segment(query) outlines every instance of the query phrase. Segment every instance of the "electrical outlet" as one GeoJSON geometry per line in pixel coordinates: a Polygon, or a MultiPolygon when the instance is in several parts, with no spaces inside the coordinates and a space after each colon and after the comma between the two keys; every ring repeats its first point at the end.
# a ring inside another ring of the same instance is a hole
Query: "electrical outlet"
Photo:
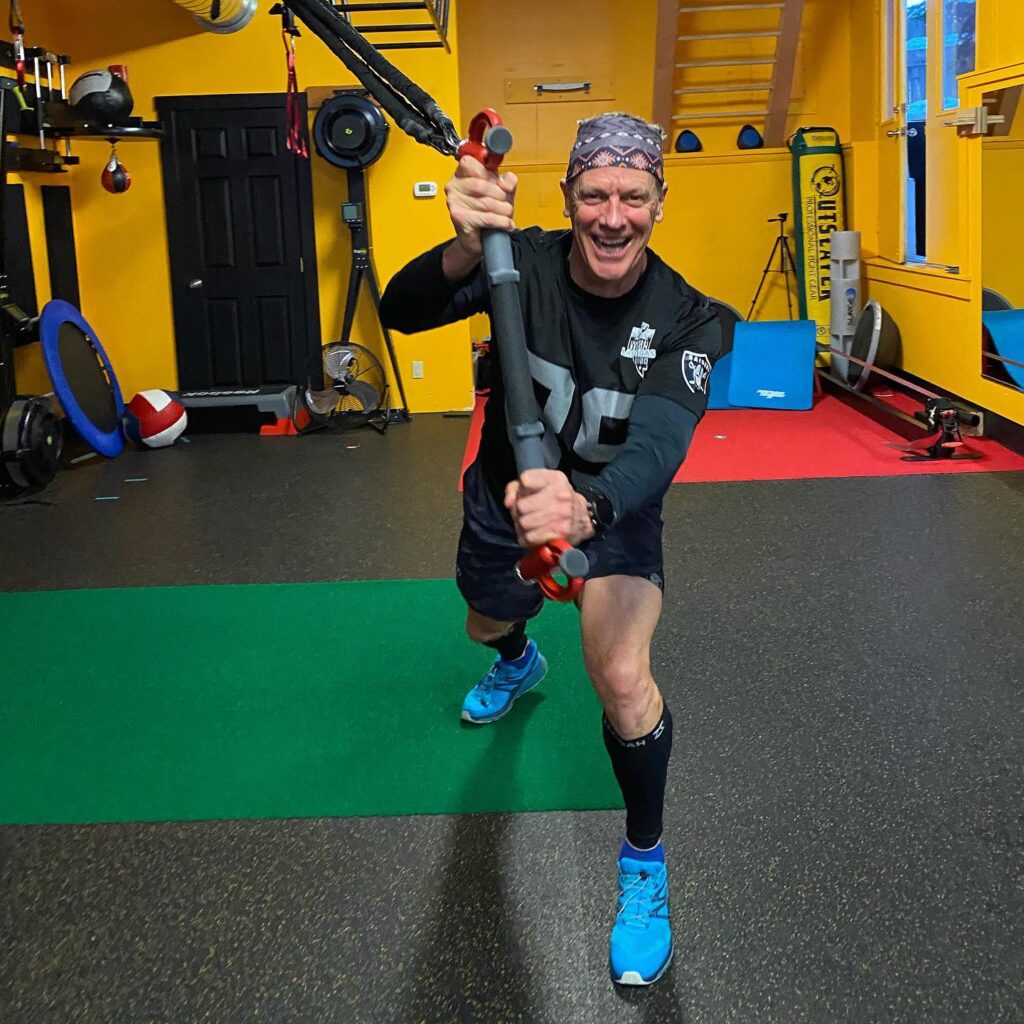
{"type": "Polygon", "coordinates": [[[423,361],[412,361],[412,379],[419,379],[423,378],[423,361]]]}

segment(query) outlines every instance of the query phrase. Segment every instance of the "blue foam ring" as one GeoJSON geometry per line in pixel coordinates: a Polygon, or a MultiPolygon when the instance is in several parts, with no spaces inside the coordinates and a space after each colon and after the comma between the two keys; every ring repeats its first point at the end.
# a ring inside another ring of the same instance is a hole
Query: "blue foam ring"
{"type": "Polygon", "coordinates": [[[737,145],[740,150],[749,150],[763,148],[764,142],[762,135],[752,124],[744,124],[737,137],[737,145]]]}
{"type": "Polygon", "coordinates": [[[110,458],[117,456],[124,450],[124,437],[120,426],[124,413],[123,399],[112,365],[95,332],[77,309],[65,300],[52,300],[44,307],[40,319],[40,328],[43,356],[56,393],[67,416],[84,441],[100,454],[110,458]],[[70,322],[86,335],[104,367],[112,389],[118,426],[112,431],[104,432],[89,419],[77,400],[65,375],[59,352],[59,328],[70,322]]]}
{"type": "Polygon", "coordinates": [[[703,147],[700,139],[691,129],[684,129],[679,135],[675,143],[675,151],[681,153],[692,153],[702,151],[703,147]]]}
{"type": "MultiPolygon", "coordinates": [[[[1008,310],[984,312],[982,316],[983,324],[989,335],[995,354],[1024,364],[1024,309],[1012,309],[1008,310]]],[[[1024,368],[1008,363],[1001,363],[1002,367],[1018,387],[1024,389],[1024,368]]]]}
{"type": "Polygon", "coordinates": [[[746,408],[768,408],[794,410],[812,409],[817,326],[812,320],[770,322],[766,321],[736,323],[728,395],[729,405],[746,408]]]}

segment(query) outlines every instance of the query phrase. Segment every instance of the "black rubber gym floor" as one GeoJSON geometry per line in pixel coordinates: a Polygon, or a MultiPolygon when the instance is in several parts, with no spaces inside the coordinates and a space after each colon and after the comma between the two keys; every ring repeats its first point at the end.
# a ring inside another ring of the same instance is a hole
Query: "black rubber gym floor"
{"type": "MultiPolygon", "coordinates": [[[[608,1022],[1016,1022],[1024,1019],[1024,708],[1022,701],[1024,474],[1001,473],[675,486],[666,501],[666,606],[655,644],[655,671],[674,711],[676,740],[668,798],[668,851],[678,952],[669,974],[650,990],[616,992],[605,970],[621,812],[20,827],[0,828],[0,1021],[122,1024],[247,1021],[544,1024],[608,1022]]],[[[456,481],[467,421],[423,415],[388,431],[291,439],[199,434],[186,446],[80,466],[27,504],[0,506],[0,586],[3,590],[448,577],[460,515],[456,481]]],[[[487,658],[451,681],[453,712],[487,658]]],[[[45,686],[47,651],[39,650],[36,679],[3,679],[4,687],[45,686]]],[[[344,737],[364,745],[367,759],[387,736],[344,737]]],[[[527,715],[494,728],[529,729],[527,715]]]]}

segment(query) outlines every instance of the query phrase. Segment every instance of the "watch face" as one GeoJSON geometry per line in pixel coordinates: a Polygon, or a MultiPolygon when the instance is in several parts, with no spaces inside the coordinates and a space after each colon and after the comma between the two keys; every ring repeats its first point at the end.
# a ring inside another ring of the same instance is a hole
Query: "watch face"
{"type": "Polygon", "coordinates": [[[587,501],[589,514],[595,529],[606,529],[613,525],[615,517],[614,508],[610,499],[600,491],[588,487],[583,493],[587,501]]]}
{"type": "Polygon", "coordinates": [[[613,506],[611,501],[604,493],[595,495],[594,503],[598,521],[604,529],[613,525],[615,516],[613,506]]]}

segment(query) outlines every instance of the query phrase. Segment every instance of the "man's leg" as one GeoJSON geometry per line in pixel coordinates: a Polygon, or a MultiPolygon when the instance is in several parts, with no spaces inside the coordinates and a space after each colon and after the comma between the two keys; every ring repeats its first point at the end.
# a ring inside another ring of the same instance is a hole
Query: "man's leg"
{"type": "Polygon", "coordinates": [[[587,581],[580,604],[585,664],[604,711],[604,740],[627,807],[626,838],[619,856],[620,884],[619,913],[611,935],[610,958],[613,979],[624,984],[649,984],[661,976],[672,958],[672,939],[669,925],[667,881],[661,837],[664,795],[672,738],[672,719],[650,670],[650,644],[661,612],[662,600],[660,588],[643,577],[610,576],[587,581]]]}
{"type": "Polygon", "coordinates": [[[543,600],[537,587],[525,585],[514,570],[521,552],[509,515],[499,500],[482,482],[478,467],[474,464],[464,477],[464,518],[456,563],[456,582],[468,608],[466,631],[471,640],[494,649],[498,655],[493,664],[468,694],[463,704],[461,716],[464,721],[481,724],[495,721],[509,711],[515,700],[542,680],[547,668],[534,643],[526,638],[526,622],[540,611],[543,600]]]}
{"type": "Polygon", "coordinates": [[[490,618],[470,607],[467,614],[466,631],[471,640],[492,648],[498,655],[491,667],[467,695],[462,708],[462,720],[478,724],[488,724],[504,716],[518,698],[541,682],[547,671],[547,664],[534,642],[527,639],[525,619],[512,622],[490,618]]]}
{"type": "Polygon", "coordinates": [[[662,596],[658,587],[642,577],[611,576],[588,581],[583,591],[581,618],[585,664],[603,708],[606,744],[627,806],[627,836],[634,845],[644,849],[655,846],[661,838],[662,807],[671,743],[669,715],[650,669],[650,644],[661,612],[662,596]]]}
{"type": "Polygon", "coordinates": [[[492,647],[509,661],[522,655],[525,645],[525,622],[498,621],[467,607],[466,632],[469,638],[476,643],[492,647]],[[516,635],[521,631],[524,635],[524,639],[520,644],[516,635]]]}

